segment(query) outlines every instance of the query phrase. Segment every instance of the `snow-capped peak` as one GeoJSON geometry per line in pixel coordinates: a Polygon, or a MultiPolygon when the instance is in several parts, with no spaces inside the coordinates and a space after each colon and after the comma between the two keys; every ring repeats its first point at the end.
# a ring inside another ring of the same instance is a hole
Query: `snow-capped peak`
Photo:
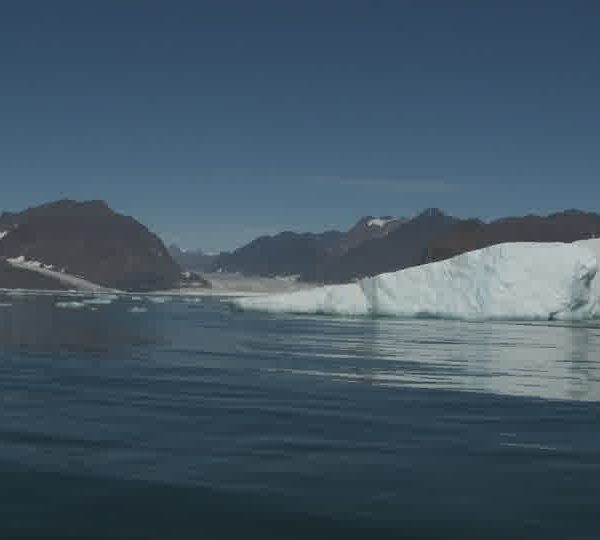
{"type": "Polygon", "coordinates": [[[374,218],[367,221],[366,225],[369,227],[378,227],[382,228],[383,227],[389,223],[395,220],[395,218],[374,218]]]}

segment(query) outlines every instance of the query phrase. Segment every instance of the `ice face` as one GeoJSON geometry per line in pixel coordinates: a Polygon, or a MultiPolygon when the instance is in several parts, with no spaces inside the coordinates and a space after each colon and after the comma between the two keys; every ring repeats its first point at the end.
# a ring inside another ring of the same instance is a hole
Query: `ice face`
{"type": "MultiPolygon", "coordinates": [[[[596,258],[600,267],[600,239],[596,238],[592,239],[582,240],[573,243],[577,246],[589,250],[596,258]]],[[[595,302],[594,309],[596,316],[600,315],[600,270],[599,272],[592,281],[591,286],[591,294],[595,302]]]]}
{"type": "Polygon", "coordinates": [[[447,260],[363,279],[357,283],[316,288],[311,290],[254,298],[239,299],[234,303],[242,309],[276,312],[317,313],[344,315],[380,315],[410,317],[436,317],[478,320],[489,319],[552,319],[587,318],[595,315],[596,303],[591,292],[593,280],[598,270],[596,255],[586,246],[558,243],[511,243],[498,245],[464,254],[447,260]]]}

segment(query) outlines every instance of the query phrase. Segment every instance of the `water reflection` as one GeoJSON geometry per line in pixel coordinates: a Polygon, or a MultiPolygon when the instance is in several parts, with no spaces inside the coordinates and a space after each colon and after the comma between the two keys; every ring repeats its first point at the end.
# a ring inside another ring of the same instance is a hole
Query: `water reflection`
{"type": "Polygon", "coordinates": [[[6,349],[15,349],[27,351],[52,352],[60,351],[105,353],[117,347],[154,344],[165,341],[160,328],[152,318],[136,317],[127,312],[127,301],[114,306],[108,303],[104,305],[86,304],[80,309],[61,309],[61,305],[69,303],[75,304],[73,298],[63,298],[46,295],[18,295],[0,297],[0,346],[6,349]]]}
{"type": "Polygon", "coordinates": [[[500,322],[472,323],[459,321],[374,319],[370,320],[332,320],[320,319],[321,331],[317,334],[289,335],[285,337],[287,347],[292,349],[295,358],[305,360],[283,369],[289,372],[330,377],[356,382],[360,381],[383,385],[454,389],[555,399],[600,400],[600,327],[597,321],[580,324],[518,323],[500,322]],[[306,361],[316,355],[320,358],[320,362],[306,361]]]}
{"type": "MultiPolygon", "coordinates": [[[[600,321],[573,324],[553,323],[468,322],[436,320],[413,320],[274,316],[233,312],[217,300],[208,300],[190,305],[183,300],[155,304],[140,298],[119,298],[107,303],[80,301],[85,305],[76,309],[59,309],[56,303],[62,299],[49,296],[0,296],[0,348],[30,353],[72,352],[80,363],[87,353],[103,355],[124,347],[136,347],[137,354],[160,365],[194,369],[204,368],[263,373],[285,373],[378,385],[446,389],[558,399],[600,401],[600,321]]],[[[118,356],[121,360],[134,357],[128,354],[118,356]]]]}

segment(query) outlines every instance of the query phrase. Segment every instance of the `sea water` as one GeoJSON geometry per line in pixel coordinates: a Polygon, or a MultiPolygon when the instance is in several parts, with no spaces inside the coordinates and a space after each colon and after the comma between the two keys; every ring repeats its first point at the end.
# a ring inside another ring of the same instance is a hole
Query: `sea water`
{"type": "Polygon", "coordinates": [[[0,298],[0,523],[0,538],[241,538],[457,538],[598,539],[600,531],[600,323],[509,323],[284,316],[239,312],[217,297],[194,302],[170,298],[159,304],[140,297],[120,297],[105,303],[74,297],[15,295],[0,298]],[[77,302],[78,309],[64,309],[68,302],[77,302]]]}

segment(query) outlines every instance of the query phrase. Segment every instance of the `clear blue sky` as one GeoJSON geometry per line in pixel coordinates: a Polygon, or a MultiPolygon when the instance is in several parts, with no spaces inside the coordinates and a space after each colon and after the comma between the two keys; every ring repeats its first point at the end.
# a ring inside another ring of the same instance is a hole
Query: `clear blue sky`
{"type": "Polygon", "coordinates": [[[460,216],[491,217],[576,207],[600,211],[600,1],[505,0],[281,1],[73,0],[6,0],[0,4],[0,209],[15,210],[59,197],[106,199],[115,209],[135,216],[168,240],[212,250],[232,248],[259,234],[287,229],[306,230],[345,228],[363,214],[411,215],[430,205],[460,216]]]}

